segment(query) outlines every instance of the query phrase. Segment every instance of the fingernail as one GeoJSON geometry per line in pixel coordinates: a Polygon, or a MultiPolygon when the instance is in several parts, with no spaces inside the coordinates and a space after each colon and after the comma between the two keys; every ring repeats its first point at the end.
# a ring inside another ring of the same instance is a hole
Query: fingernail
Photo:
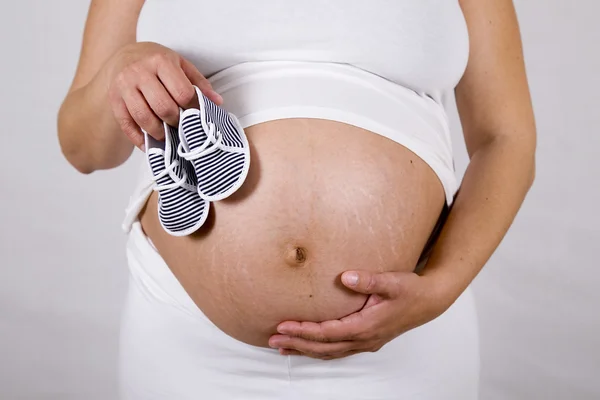
{"type": "Polygon", "coordinates": [[[146,152],[146,148],[145,144],[141,144],[140,148],[142,152],[146,153],[144,152],[146,152]]]}
{"type": "Polygon", "coordinates": [[[286,335],[291,333],[291,329],[287,326],[284,325],[277,328],[277,332],[281,334],[286,334],[286,335]]]}
{"type": "Polygon", "coordinates": [[[342,277],[344,283],[350,286],[355,286],[358,282],[358,274],[353,272],[348,272],[350,273],[345,273],[342,277]]]}

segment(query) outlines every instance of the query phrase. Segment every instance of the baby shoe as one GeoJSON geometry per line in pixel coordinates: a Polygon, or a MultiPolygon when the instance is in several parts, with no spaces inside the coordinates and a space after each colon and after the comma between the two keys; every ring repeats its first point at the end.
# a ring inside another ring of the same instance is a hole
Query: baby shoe
{"type": "Polygon", "coordinates": [[[146,157],[156,185],[153,189],[159,193],[158,206],[158,214],[160,223],[166,232],[174,236],[184,236],[195,232],[207,219],[210,203],[198,196],[197,191],[197,180],[193,166],[187,161],[180,158],[177,153],[177,149],[180,142],[177,130],[163,122],[165,133],[165,141],[158,141],[144,131],[146,150],[146,157]]]}
{"type": "Polygon", "coordinates": [[[248,173],[250,161],[250,153],[247,138],[237,118],[233,115],[204,96],[196,86],[200,109],[191,108],[181,112],[179,126],[180,144],[178,150],[179,155],[193,164],[198,180],[197,190],[200,197],[208,201],[214,201],[221,200],[229,196],[241,187],[248,173]]]}

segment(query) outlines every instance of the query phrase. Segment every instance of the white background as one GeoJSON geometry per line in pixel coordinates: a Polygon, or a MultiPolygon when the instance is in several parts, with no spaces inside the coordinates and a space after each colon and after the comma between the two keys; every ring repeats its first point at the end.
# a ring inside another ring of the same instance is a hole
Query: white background
{"type": "MultiPolygon", "coordinates": [[[[85,176],[78,174],[61,156],[56,136],[56,114],[75,70],[88,2],[71,0],[16,0],[0,3],[1,64],[0,115],[3,123],[0,162],[0,399],[115,399],[115,370],[119,313],[127,276],[124,252],[125,237],[119,229],[139,161],[139,154],[121,168],[85,176]]],[[[596,0],[516,0],[522,30],[527,65],[539,132],[537,180],[505,241],[474,283],[481,326],[482,358],[482,400],[576,399],[600,399],[600,263],[597,258],[600,238],[600,165],[597,159],[600,153],[600,24],[600,3],[596,0]]],[[[462,174],[468,162],[455,110],[451,110],[457,167],[462,174]]]]}

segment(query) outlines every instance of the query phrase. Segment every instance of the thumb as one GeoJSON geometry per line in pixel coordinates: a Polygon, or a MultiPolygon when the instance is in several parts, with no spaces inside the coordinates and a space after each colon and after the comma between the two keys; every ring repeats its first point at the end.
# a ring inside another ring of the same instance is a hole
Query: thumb
{"type": "Polygon", "coordinates": [[[398,278],[395,273],[391,272],[375,273],[364,271],[347,271],[342,274],[342,282],[345,286],[354,291],[365,294],[377,294],[385,297],[389,297],[396,293],[398,288],[398,278]]]}

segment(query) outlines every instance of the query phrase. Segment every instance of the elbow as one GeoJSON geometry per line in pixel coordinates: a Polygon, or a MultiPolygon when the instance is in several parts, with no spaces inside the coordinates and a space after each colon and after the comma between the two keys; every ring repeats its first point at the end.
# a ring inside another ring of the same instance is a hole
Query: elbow
{"type": "Polygon", "coordinates": [[[510,149],[510,154],[513,154],[515,165],[517,165],[524,180],[524,184],[526,185],[526,190],[529,191],[533,185],[536,177],[536,163],[537,135],[535,129],[528,130],[519,137],[507,137],[504,142],[510,149]]]}
{"type": "Polygon", "coordinates": [[[533,185],[535,181],[536,175],[536,162],[535,155],[533,155],[531,165],[528,172],[529,176],[528,185],[528,189],[530,189],[533,185]]]}
{"type": "Polygon", "coordinates": [[[519,175],[519,179],[526,191],[529,191],[535,182],[536,174],[536,137],[534,133],[525,137],[518,138],[508,137],[499,137],[491,141],[490,145],[498,148],[505,154],[510,154],[510,158],[509,162],[515,166],[515,173],[519,175]]]}
{"type": "Polygon", "coordinates": [[[80,173],[86,175],[88,175],[95,171],[97,170],[88,163],[82,162],[75,159],[71,160],[67,159],[72,166],[80,173]]]}
{"type": "Polygon", "coordinates": [[[81,133],[81,122],[79,122],[74,114],[72,105],[74,101],[72,97],[72,93],[69,93],[58,110],[56,117],[57,138],[61,152],[66,161],[79,172],[83,174],[90,174],[98,168],[94,167],[92,154],[90,154],[89,143],[86,143],[86,135],[81,133]]]}
{"type": "Polygon", "coordinates": [[[523,165],[523,172],[527,179],[526,183],[528,192],[535,182],[536,174],[536,146],[537,148],[535,133],[526,141],[522,141],[518,146],[522,151],[521,153],[524,160],[526,160],[520,165],[523,165]]]}
{"type": "Polygon", "coordinates": [[[537,134],[534,128],[529,141],[529,160],[530,160],[528,172],[529,174],[529,185],[528,190],[533,186],[536,176],[536,161],[537,139],[537,134]]]}
{"type": "Polygon", "coordinates": [[[75,139],[81,133],[77,132],[73,132],[59,126],[58,133],[58,140],[62,154],[71,166],[76,169],[79,173],[87,175],[99,170],[111,169],[117,167],[127,160],[131,154],[134,146],[108,146],[100,148],[94,148],[91,143],[75,139]]]}
{"type": "Polygon", "coordinates": [[[59,145],[62,154],[69,164],[82,174],[90,174],[96,170],[92,162],[92,157],[85,150],[83,144],[76,140],[77,134],[67,127],[62,113],[59,112],[57,124],[57,133],[59,145]]]}
{"type": "Polygon", "coordinates": [[[67,160],[69,164],[73,167],[79,172],[86,175],[90,174],[96,170],[91,162],[89,158],[80,147],[73,143],[70,143],[64,139],[61,139],[61,135],[59,131],[59,141],[61,150],[63,157],[67,160]]]}

